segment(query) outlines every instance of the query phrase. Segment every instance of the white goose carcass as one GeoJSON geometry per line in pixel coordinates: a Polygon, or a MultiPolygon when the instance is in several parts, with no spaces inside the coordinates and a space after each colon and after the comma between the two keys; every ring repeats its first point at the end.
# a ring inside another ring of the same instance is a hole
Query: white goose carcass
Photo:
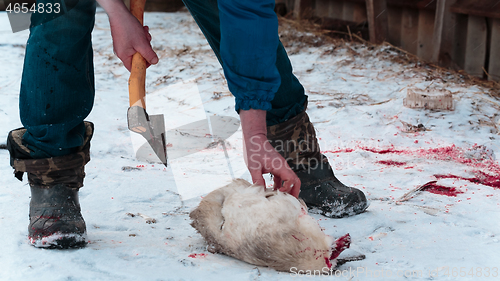
{"type": "Polygon", "coordinates": [[[350,246],[350,236],[347,234],[335,241],[329,236],[324,233],[315,219],[308,215],[306,205],[289,194],[276,191],[265,190],[262,186],[252,185],[243,179],[238,179],[229,184],[210,193],[204,197],[197,208],[190,213],[191,224],[204,238],[208,244],[208,250],[213,253],[222,253],[258,266],[267,266],[280,271],[302,270],[307,271],[330,269],[336,267],[338,254],[350,246]]]}

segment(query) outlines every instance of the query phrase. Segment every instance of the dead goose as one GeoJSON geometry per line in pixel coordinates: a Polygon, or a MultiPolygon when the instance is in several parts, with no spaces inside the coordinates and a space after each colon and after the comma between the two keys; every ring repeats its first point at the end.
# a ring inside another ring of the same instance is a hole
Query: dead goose
{"type": "Polygon", "coordinates": [[[349,233],[336,240],[324,233],[315,219],[308,215],[307,208],[305,204],[289,194],[276,191],[265,190],[262,186],[252,185],[243,179],[237,179],[231,183],[210,193],[204,197],[197,208],[190,213],[191,224],[204,238],[208,244],[208,250],[213,253],[222,253],[255,265],[271,267],[279,271],[290,271],[292,267],[297,270],[323,270],[335,267],[337,263],[336,257],[351,244],[349,233]]]}

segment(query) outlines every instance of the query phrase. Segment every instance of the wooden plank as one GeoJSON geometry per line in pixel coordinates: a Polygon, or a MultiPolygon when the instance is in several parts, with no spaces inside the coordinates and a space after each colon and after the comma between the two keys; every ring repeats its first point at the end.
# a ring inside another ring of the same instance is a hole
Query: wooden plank
{"type": "Polygon", "coordinates": [[[390,6],[398,7],[402,8],[423,9],[435,10],[436,8],[436,1],[434,0],[407,0],[403,1],[399,0],[387,0],[387,4],[390,6]]]}
{"type": "Polygon", "coordinates": [[[401,44],[401,40],[402,18],[402,8],[400,8],[388,7],[388,42],[396,46],[400,46],[401,44]]]}
{"type": "Polygon", "coordinates": [[[491,39],[490,48],[489,65],[488,70],[489,74],[488,78],[489,80],[500,81],[500,19],[493,19],[491,22],[491,39]]]}
{"type": "Polygon", "coordinates": [[[458,68],[463,69],[465,64],[465,56],[467,40],[467,36],[468,16],[461,14],[456,14],[456,22],[454,38],[455,38],[453,46],[453,55],[452,57],[458,68]]]}
{"type": "Polygon", "coordinates": [[[330,1],[328,0],[316,0],[315,5],[315,15],[321,18],[328,17],[329,15],[329,9],[330,1]]]}
{"type": "Polygon", "coordinates": [[[338,0],[329,0],[329,17],[335,19],[342,19],[343,17],[343,2],[338,0]]]}
{"type": "Polygon", "coordinates": [[[486,19],[483,17],[473,16],[469,15],[468,23],[467,28],[467,39],[466,44],[465,59],[464,70],[468,73],[475,76],[483,77],[484,73],[483,68],[485,64],[487,43],[487,28],[486,19]]]}
{"type": "Polygon", "coordinates": [[[286,10],[287,14],[293,14],[294,8],[295,0],[285,0],[286,10]]]}
{"type": "Polygon", "coordinates": [[[313,1],[315,0],[295,0],[294,4],[293,13],[294,17],[298,19],[307,18],[311,16],[313,12],[313,1]]]}
{"type": "Polygon", "coordinates": [[[366,6],[364,3],[362,4],[355,3],[354,10],[353,21],[357,23],[365,22],[367,21],[367,17],[366,6]]]}
{"type": "Polygon", "coordinates": [[[481,17],[500,18],[500,1],[496,0],[480,0],[482,1],[474,0],[457,0],[455,4],[450,7],[451,11],[455,13],[459,13],[481,17]]]}
{"type": "Polygon", "coordinates": [[[437,0],[437,8],[435,16],[435,20],[433,36],[433,48],[432,61],[436,63],[437,63],[439,59],[439,55],[441,50],[441,46],[443,29],[445,13],[445,8],[446,0],[437,0]]]}
{"type": "Polygon", "coordinates": [[[354,21],[354,17],[355,3],[343,1],[343,17],[342,19],[346,21],[354,21]]]}
{"type": "Polygon", "coordinates": [[[276,0],[274,9],[277,15],[282,16],[286,16],[287,12],[287,5],[285,0],[276,0]]]}
{"type": "Polygon", "coordinates": [[[456,25],[456,18],[455,14],[451,13],[450,8],[457,0],[437,0],[437,8],[435,17],[435,21],[433,37],[433,50],[432,61],[442,66],[448,67],[452,65],[452,61],[453,45],[455,30],[454,29],[456,25]]]}
{"type": "MultiPolygon", "coordinates": [[[[409,8],[412,9],[424,9],[435,10],[436,8],[436,0],[386,0],[389,7],[409,8]]],[[[364,4],[366,0],[343,0],[347,2],[348,2],[364,4]]]]}
{"type": "Polygon", "coordinates": [[[387,40],[388,28],[388,16],[386,0],[366,0],[367,12],[370,34],[370,42],[379,44],[387,40]]]}
{"type": "Polygon", "coordinates": [[[417,54],[418,38],[418,27],[419,15],[418,10],[412,9],[404,8],[402,14],[401,42],[401,47],[409,52],[413,54],[417,54]]]}
{"type": "Polygon", "coordinates": [[[434,22],[435,12],[428,10],[420,10],[419,13],[418,39],[417,56],[425,60],[429,61],[432,59],[433,49],[433,40],[434,22]]]}

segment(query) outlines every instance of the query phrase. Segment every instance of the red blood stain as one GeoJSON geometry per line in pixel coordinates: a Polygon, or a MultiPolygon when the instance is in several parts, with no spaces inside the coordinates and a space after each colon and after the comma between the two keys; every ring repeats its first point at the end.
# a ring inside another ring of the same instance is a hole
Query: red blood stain
{"type": "Polygon", "coordinates": [[[401,150],[397,150],[393,147],[392,147],[388,149],[377,149],[365,147],[359,147],[363,150],[368,151],[373,153],[382,154],[394,153],[399,154],[401,154],[405,151],[401,150]]]}
{"type": "Polygon", "coordinates": [[[400,162],[389,160],[381,160],[383,161],[378,161],[377,163],[386,165],[391,166],[402,166],[406,165],[406,162],[400,162]]]}
{"type": "Polygon", "coordinates": [[[347,234],[337,239],[333,247],[332,248],[332,252],[330,258],[330,260],[337,258],[339,256],[341,252],[350,247],[351,239],[350,235],[348,234],[347,234]]]}
{"type": "Polygon", "coordinates": [[[323,258],[325,259],[325,262],[328,268],[330,269],[332,266],[331,262],[330,261],[327,257],[323,258]]]}
{"type": "Polygon", "coordinates": [[[305,238],[301,239],[297,237],[294,235],[292,235],[292,237],[300,242],[301,242],[307,239],[308,238],[305,238]]]}
{"type": "Polygon", "coordinates": [[[191,254],[187,257],[194,258],[201,257],[203,258],[207,256],[207,254],[203,253],[198,254],[194,253],[192,254],[191,254]]]}
{"type": "Polygon", "coordinates": [[[470,178],[462,177],[454,175],[434,175],[437,179],[444,178],[451,178],[470,181],[471,182],[480,184],[496,188],[500,188],[500,176],[492,176],[480,171],[475,171],[476,177],[474,178],[470,178]]]}
{"type": "Polygon", "coordinates": [[[354,152],[355,150],[351,148],[343,148],[345,149],[331,150],[325,150],[321,152],[324,153],[331,153],[335,154],[340,153],[347,153],[354,152]]]}
{"type": "Polygon", "coordinates": [[[429,183],[424,190],[435,194],[444,195],[452,197],[456,197],[458,193],[459,194],[463,193],[463,192],[453,187],[448,187],[436,184],[437,183],[429,183]]]}
{"type": "MultiPolygon", "coordinates": [[[[325,153],[348,153],[353,152],[356,150],[362,150],[378,154],[393,154],[413,156],[420,158],[447,161],[452,161],[463,164],[476,169],[474,178],[467,178],[451,175],[437,175],[441,178],[454,178],[461,179],[480,184],[496,188],[500,188],[500,176],[492,176],[491,174],[496,175],[500,175],[500,165],[492,159],[476,159],[467,155],[466,150],[463,149],[454,145],[449,146],[434,148],[406,149],[397,149],[393,146],[384,149],[380,149],[368,147],[358,146],[354,148],[345,148],[329,151],[322,151],[325,153]],[[487,170],[488,174],[484,172],[482,172],[487,170]]],[[[389,165],[396,165],[400,162],[390,161],[379,161],[378,163],[389,165]]]]}

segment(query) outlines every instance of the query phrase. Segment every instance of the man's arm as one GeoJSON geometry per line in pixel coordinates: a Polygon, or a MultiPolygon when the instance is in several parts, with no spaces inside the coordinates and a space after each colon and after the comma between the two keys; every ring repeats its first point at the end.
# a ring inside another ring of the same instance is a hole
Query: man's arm
{"type": "Polygon", "coordinates": [[[267,140],[266,111],[272,109],[271,102],[281,83],[281,77],[276,66],[277,52],[279,43],[278,30],[278,20],[274,10],[274,0],[218,0],[221,35],[220,50],[223,66],[229,89],[236,99],[235,109],[239,112],[242,126],[246,154],[245,159],[254,183],[265,185],[262,174],[269,173],[273,174],[275,187],[296,197],[298,196],[300,189],[300,180],[289,167],[285,160],[271,145],[267,140]]]}
{"type": "Polygon", "coordinates": [[[131,67],[132,57],[137,51],[145,58],[149,65],[158,63],[158,58],[156,54],[153,50],[150,43],[151,37],[147,26],[142,26],[139,22],[130,12],[125,5],[122,0],[96,0],[107,13],[109,18],[113,40],[113,45],[115,53],[122,61],[125,67],[130,71],[131,67]]]}
{"type": "Polygon", "coordinates": [[[240,110],[240,116],[244,140],[244,144],[245,160],[252,178],[253,183],[265,186],[265,182],[262,175],[266,173],[271,173],[274,177],[274,188],[283,192],[287,192],[296,197],[298,197],[300,190],[300,180],[290,168],[285,160],[272,146],[267,139],[266,116],[266,111],[250,109],[251,110],[240,110]]]}

